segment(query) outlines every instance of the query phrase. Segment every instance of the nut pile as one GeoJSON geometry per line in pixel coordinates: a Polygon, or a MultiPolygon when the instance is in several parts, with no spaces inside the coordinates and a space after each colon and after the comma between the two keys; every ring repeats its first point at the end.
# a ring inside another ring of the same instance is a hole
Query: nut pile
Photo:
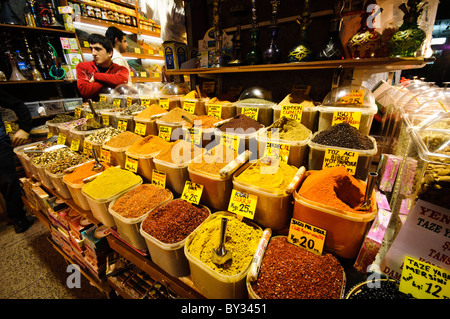
{"type": "Polygon", "coordinates": [[[122,131],[112,127],[108,126],[109,127],[102,128],[90,135],[85,138],[85,141],[92,143],[102,143],[108,141],[110,138],[120,134],[122,131]]]}

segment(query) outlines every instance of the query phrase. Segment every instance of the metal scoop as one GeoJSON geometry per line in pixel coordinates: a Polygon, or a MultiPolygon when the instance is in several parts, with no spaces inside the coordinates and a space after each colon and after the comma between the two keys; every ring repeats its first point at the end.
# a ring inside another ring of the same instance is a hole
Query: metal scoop
{"type": "Polygon", "coordinates": [[[96,153],[95,148],[92,148],[93,155],[96,162],[93,167],[92,170],[92,171],[96,171],[101,169],[103,166],[99,161],[96,153]]]}
{"type": "Polygon", "coordinates": [[[67,146],[63,144],[57,144],[44,149],[45,150],[29,149],[24,149],[24,153],[28,154],[32,153],[36,153],[40,154],[48,152],[62,148],[66,148],[67,146]]]}
{"type": "Polygon", "coordinates": [[[191,124],[193,125],[191,126],[194,126],[194,122],[184,115],[182,115],[182,119],[186,121],[191,124]]]}
{"type": "Polygon", "coordinates": [[[212,256],[212,260],[214,264],[216,264],[218,267],[222,267],[226,269],[230,266],[232,260],[232,256],[231,252],[226,250],[224,243],[225,241],[227,223],[228,219],[223,217],[221,221],[221,225],[220,242],[219,246],[217,248],[213,248],[212,256]]]}
{"type": "Polygon", "coordinates": [[[364,199],[364,201],[360,206],[355,208],[355,210],[360,211],[366,211],[370,209],[371,205],[371,199],[374,187],[378,174],[374,172],[370,172],[368,175],[368,179],[367,181],[364,199]]]}

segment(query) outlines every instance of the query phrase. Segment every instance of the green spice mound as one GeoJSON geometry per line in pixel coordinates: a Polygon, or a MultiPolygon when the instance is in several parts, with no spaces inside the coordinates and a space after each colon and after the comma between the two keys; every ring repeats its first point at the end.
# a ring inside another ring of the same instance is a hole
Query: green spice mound
{"type": "Polygon", "coordinates": [[[334,125],[327,129],[318,133],[312,140],[312,142],[323,145],[340,147],[345,148],[363,150],[370,150],[374,149],[373,142],[369,138],[354,127],[345,122],[334,125]]]}
{"type": "Polygon", "coordinates": [[[116,195],[117,195],[133,186],[138,184],[142,182],[142,178],[132,172],[116,167],[112,167],[107,169],[92,181],[88,183],[83,186],[82,191],[87,195],[94,199],[99,200],[108,199],[116,195]]]}
{"type": "Polygon", "coordinates": [[[275,121],[271,126],[268,127],[267,132],[267,138],[277,138],[283,140],[294,141],[298,141],[305,140],[310,135],[311,131],[305,126],[294,119],[288,118],[284,116],[275,121]]]}

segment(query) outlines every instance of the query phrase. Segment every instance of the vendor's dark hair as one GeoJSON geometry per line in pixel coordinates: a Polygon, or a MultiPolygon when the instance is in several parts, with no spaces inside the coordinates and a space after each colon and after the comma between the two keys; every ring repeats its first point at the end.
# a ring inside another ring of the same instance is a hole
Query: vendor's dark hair
{"type": "Polygon", "coordinates": [[[125,35],[126,37],[126,34],[115,26],[110,26],[106,31],[105,35],[111,42],[114,48],[115,44],[115,40],[117,37],[120,43],[125,35]]]}
{"type": "Polygon", "coordinates": [[[97,43],[101,45],[105,48],[108,53],[113,51],[113,48],[111,42],[108,38],[104,36],[99,34],[93,33],[88,36],[88,40],[87,38],[89,44],[93,44],[97,43]]]}

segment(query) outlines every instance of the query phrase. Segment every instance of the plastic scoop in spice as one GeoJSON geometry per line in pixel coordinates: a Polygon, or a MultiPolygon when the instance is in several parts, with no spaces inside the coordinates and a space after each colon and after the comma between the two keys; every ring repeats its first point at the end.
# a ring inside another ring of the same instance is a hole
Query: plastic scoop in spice
{"type": "Polygon", "coordinates": [[[230,265],[232,261],[232,256],[231,252],[226,250],[225,246],[226,230],[228,219],[226,218],[222,218],[221,223],[220,243],[218,247],[219,248],[213,248],[212,255],[212,259],[213,263],[217,265],[218,267],[222,267],[226,270],[230,265]]]}

